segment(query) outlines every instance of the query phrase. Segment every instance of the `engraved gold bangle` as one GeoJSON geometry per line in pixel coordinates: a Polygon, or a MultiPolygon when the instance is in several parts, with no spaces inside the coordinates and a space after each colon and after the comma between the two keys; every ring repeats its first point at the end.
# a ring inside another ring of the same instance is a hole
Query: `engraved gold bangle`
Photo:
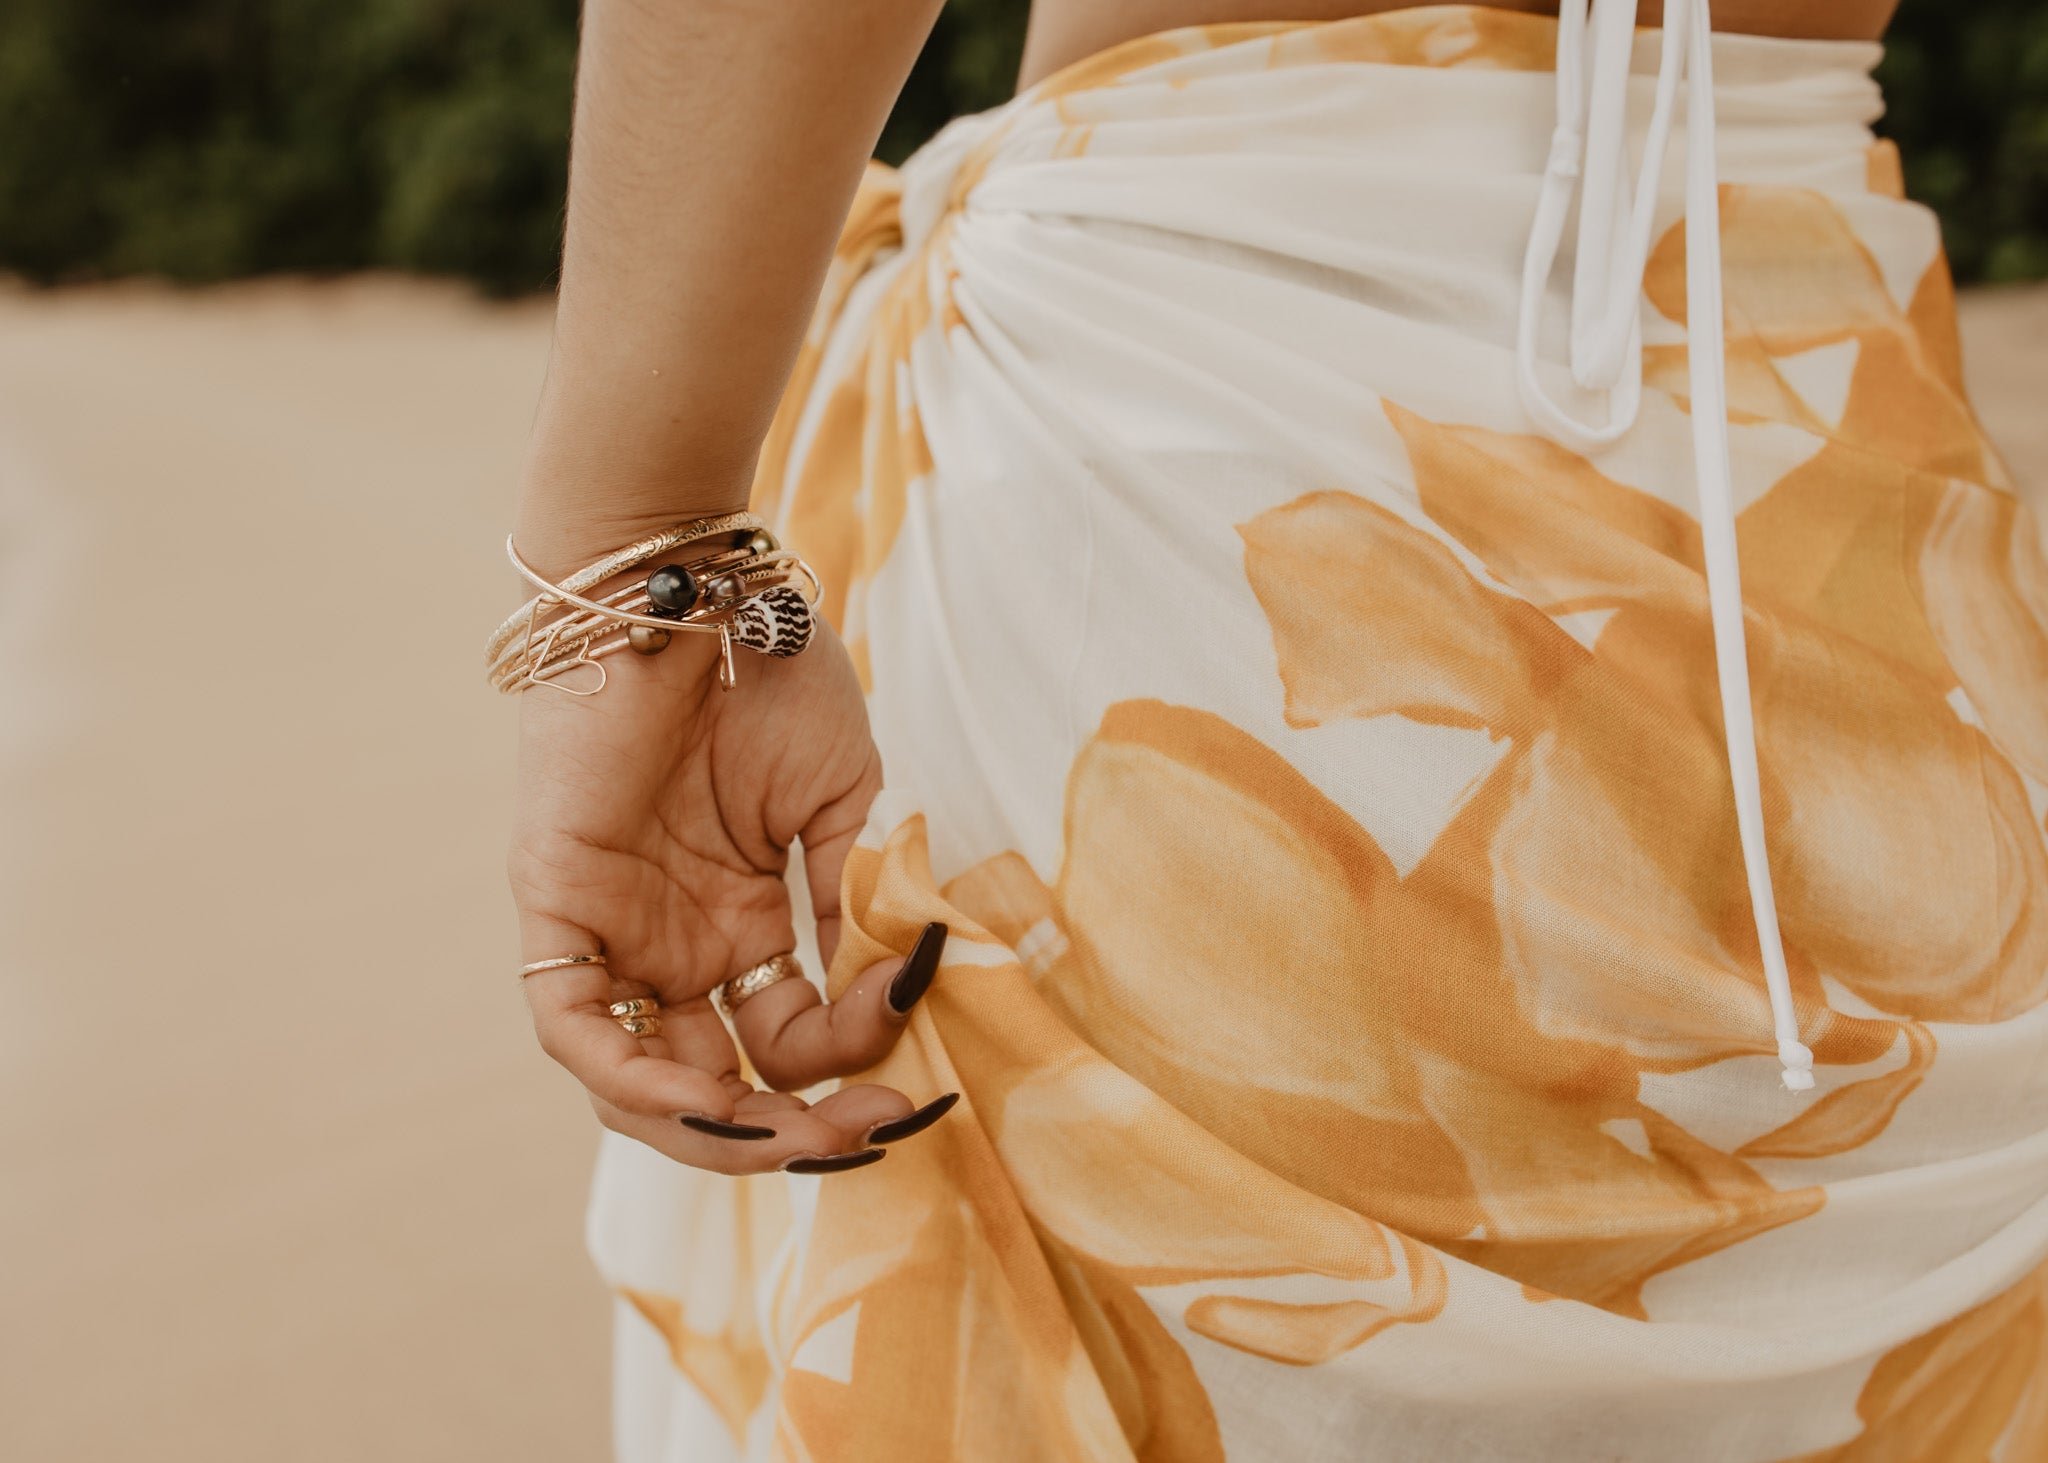
{"type": "MultiPolygon", "coordinates": [[[[739,512],[685,522],[643,538],[574,573],[557,586],[538,580],[545,586],[544,596],[552,596],[559,589],[578,596],[610,579],[674,549],[720,534],[764,528],[763,521],[749,512],[739,512]]],[[[487,659],[495,660],[499,651],[516,637],[528,622],[532,601],[507,617],[489,639],[486,651],[487,659]]],[[[530,570],[522,570],[522,577],[539,580],[530,570]]]]}
{"type": "Polygon", "coordinates": [[[750,998],[771,986],[791,978],[802,978],[804,974],[801,964],[793,952],[784,952],[761,962],[722,983],[715,989],[714,998],[720,1010],[729,1018],[750,998]]]}
{"type": "Polygon", "coordinates": [[[547,580],[526,564],[508,534],[506,541],[507,556],[517,572],[541,592],[534,603],[542,606],[552,603],[572,605],[586,612],[627,624],[638,624],[655,629],[683,629],[715,634],[715,625],[614,608],[600,601],[594,601],[547,580]]]}

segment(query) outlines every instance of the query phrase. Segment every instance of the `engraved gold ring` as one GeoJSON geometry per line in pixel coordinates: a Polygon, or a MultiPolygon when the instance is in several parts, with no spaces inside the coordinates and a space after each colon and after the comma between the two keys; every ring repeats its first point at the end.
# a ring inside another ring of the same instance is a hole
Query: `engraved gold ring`
{"type": "Polygon", "coordinates": [[[794,952],[785,952],[771,957],[730,978],[715,989],[714,998],[720,1010],[729,1018],[748,1000],[763,990],[786,979],[803,977],[803,969],[794,952]]]}

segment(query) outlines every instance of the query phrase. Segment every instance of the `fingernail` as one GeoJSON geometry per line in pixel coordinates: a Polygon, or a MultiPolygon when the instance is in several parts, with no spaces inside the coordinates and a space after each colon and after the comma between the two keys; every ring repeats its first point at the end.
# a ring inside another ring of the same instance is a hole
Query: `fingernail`
{"type": "Polygon", "coordinates": [[[946,924],[935,921],[926,926],[901,970],[891,982],[885,997],[890,1009],[898,1016],[906,1015],[928,989],[936,972],[949,932],[946,924]]]}
{"type": "Polygon", "coordinates": [[[960,1096],[959,1092],[951,1092],[900,1118],[878,1124],[866,1134],[866,1143],[878,1145],[900,1140],[914,1135],[933,1125],[956,1104],[960,1096]]]}
{"type": "Polygon", "coordinates": [[[683,1114],[678,1119],[682,1125],[695,1131],[716,1137],[744,1140],[766,1139],[775,1136],[775,1130],[768,1127],[729,1122],[694,1114],[683,1114]]]}
{"type": "Polygon", "coordinates": [[[852,1152],[822,1157],[804,1156],[791,1159],[782,1165],[782,1171],[800,1174],[830,1174],[861,1167],[877,1162],[886,1155],[886,1149],[870,1148],[852,1152]]]}

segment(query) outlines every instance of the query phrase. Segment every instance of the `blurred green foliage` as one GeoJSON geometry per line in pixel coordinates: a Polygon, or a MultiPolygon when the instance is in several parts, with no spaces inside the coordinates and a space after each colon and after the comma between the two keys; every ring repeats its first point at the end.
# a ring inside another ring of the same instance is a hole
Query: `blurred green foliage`
{"type": "Polygon", "coordinates": [[[947,0],[928,44],[917,61],[880,140],[876,155],[891,163],[899,163],[951,118],[994,106],[1011,96],[1020,65],[1028,0],[947,0]]]}
{"type": "MultiPolygon", "coordinates": [[[[145,273],[199,282],[273,271],[324,272],[377,266],[466,276],[496,294],[547,288],[556,267],[578,0],[0,0],[0,267],[45,282],[145,273]]],[[[1902,143],[1910,192],[1940,209],[1959,276],[1997,280],[2048,276],[2048,5],[2039,0],[1905,0],[1882,71],[1892,109],[1882,129],[1902,143]]],[[[951,116],[996,104],[1009,94],[1021,49],[1026,0],[951,0],[882,137],[880,155],[898,162],[951,116]]]]}
{"type": "Polygon", "coordinates": [[[0,265],[41,281],[147,272],[198,282],[269,271],[328,271],[378,266],[467,275],[500,292],[543,286],[550,279],[559,227],[577,0],[7,0],[0,4],[0,265]]]}
{"type": "Polygon", "coordinates": [[[1909,193],[1939,212],[1952,265],[1961,280],[1999,282],[2048,277],[2048,4],[2040,0],[1904,0],[1888,39],[1887,54],[1876,75],[1885,89],[1888,112],[1878,131],[1899,141],[1909,193]]]}

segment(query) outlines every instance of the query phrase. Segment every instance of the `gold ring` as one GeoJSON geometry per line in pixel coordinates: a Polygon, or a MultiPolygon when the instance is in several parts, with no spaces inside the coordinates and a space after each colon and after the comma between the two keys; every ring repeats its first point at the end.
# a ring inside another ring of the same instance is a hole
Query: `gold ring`
{"type": "Polygon", "coordinates": [[[541,960],[525,964],[520,971],[521,980],[534,974],[553,969],[589,966],[605,966],[607,962],[604,953],[572,955],[541,960]]]}
{"type": "Polygon", "coordinates": [[[608,1014],[615,1019],[625,1019],[643,1015],[659,1013],[659,1003],[649,998],[633,998],[612,1003],[608,1009],[608,1014]]]}
{"type": "Polygon", "coordinates": [[[803,977],[803,968],[793,952],[784,952],[759,963],[715,987],[714,997],[721,1011],[729,1018],[748,1000],[763,990],[786,979],[803,977]]]}
{"type": "Polygon", "coordinates": [[[636,1037],[645,1037],[658,1034],[663,1027],[659,1017],[650,1015],[619,1019],[618,1024],[630,1035],[636,1037]]]}

